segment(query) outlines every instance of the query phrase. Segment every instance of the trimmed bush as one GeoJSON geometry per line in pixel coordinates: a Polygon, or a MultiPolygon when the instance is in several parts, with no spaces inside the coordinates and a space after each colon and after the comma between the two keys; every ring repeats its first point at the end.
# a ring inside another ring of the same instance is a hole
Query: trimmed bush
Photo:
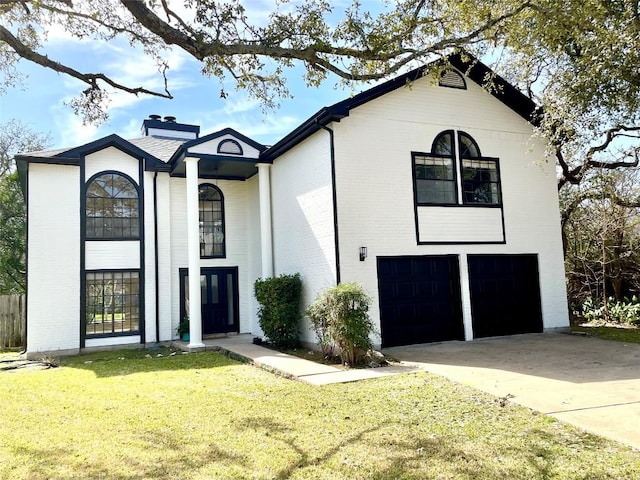
{"type": "Polygon", "coordinates": [[[297,272],[295,275],[282,275],[278,277],[263,279],[257,279],[254,285],[255,296],[260,305],[258,313],[260,327],[274,347],[281,349],[297,348],[299,341],[300,303],[302,287],[300,277],[297,272]]]}
{"type": "Polygon", "coordinates": [[[372,347],[370,336],[374,329],[368,313],[371,300],[360,285],[356,283],[343,283],[325,290],[308,309],[305,313],[311,319],[312,328],[318,337],[320,345],[323,350],[337,346],[343,363],[352,366],[361,362],[365,355],[372,347]]]}

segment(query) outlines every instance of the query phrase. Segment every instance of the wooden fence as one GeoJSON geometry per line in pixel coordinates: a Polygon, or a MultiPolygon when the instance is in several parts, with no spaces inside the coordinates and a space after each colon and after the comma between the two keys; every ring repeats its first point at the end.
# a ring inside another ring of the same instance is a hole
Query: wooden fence
{"type": "Polygon", "coordinates": [[[26,330],[26,299],[25,295],[0,295],[0,349],[8,347],[17,347],[24,346],[26,342],[25,334],[26,330]]]}

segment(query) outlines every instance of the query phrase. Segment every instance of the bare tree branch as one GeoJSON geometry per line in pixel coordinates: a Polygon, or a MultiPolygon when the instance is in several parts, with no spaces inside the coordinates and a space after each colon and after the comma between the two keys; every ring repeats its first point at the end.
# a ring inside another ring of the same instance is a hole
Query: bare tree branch
{"type": "Polygon", "coordinates": [[[582,180],[589,169],[596,168],[611,170],[636,167],[640,164],[640,147],[635,147],[623,153],[623,159],[618,161],[604,161],[594,160],[595,155],[608,149],[614,140],[622,137],[639,139],[639,136],[631,136],[624,132],[640,132],[640,126],[632,126],[618,125],[605,131],[605,138],[600,144],[590,147],[584,155],[582,162],[578,165],[572,168],[565,160],[562,151],[561,146],[557,144],[555,155],[562,172],[561,176],[558,180],[558,191],[567,183],[574,184],[579,184],[582,180]],[[631,161],[626,159],[631,157],[631,161]]]}

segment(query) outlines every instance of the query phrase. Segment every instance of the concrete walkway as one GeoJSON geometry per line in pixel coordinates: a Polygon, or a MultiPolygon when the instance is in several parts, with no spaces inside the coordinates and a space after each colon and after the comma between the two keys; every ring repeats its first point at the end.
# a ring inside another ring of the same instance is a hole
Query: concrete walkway
{"type": "MultiPolygon", "coordinates": [[[[245,334],[204,340],[205,350],[217,350],[251,363],[266,370],[271,371],[288,378],[294,378],[313,385],[324,385],[336,383],[344,383],[399,374],[421,371],[421,367],[409,365],[395,365],[376,368],[353,369],[345,370],[332,366],[321,364],[294,356],[278,352],[252,343],[253,336],[245,334]]],[[[173,342],[176,346],[186,351],[190,351],[186,342],[173,342]]],[[[199,351],[203,349],[195,349],[199,351]]]]}
{"type": "Polygon", "coordinates": [[[477,340],[470,342],[456,342],[388,348],[382,352],[408,365],[412,365],[461,383],[469,385],[499,397],[508,397],[511,401],[557,418],[580,428],[640,449],[640,345],[617,342],[557,333],[525,335],[477,340]]]}

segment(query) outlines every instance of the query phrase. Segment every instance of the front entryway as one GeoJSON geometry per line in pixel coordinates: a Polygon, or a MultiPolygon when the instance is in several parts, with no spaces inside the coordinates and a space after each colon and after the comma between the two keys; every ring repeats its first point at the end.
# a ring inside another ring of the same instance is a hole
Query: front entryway
{"type": "MultiPolygon", "coordinates": [[[[201,268],[200,282],[201,292],[202,335],[212,334],[239,332],[238,281],[238,267],[216,267],[214,268],[201,268]]],[[[184,268],[180,270],[181,312],[181,318],[188,314],[191,307],[189,303],[188,280],[188,269],[184,268]]]]}
{"type": "Polygon", "coordinates": [[[454,340],[464,340],[464,333],[460,292],[458,256],[453,255],[433,256],[378,257],[377,263],[382,342],[383,347],[454,340]]]}

